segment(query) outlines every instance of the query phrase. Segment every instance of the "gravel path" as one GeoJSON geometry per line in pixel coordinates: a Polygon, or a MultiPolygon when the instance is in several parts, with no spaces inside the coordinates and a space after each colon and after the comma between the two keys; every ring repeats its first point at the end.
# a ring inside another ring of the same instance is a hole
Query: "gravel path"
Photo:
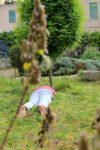
{"type": "MultiPolygon", "coordinates": [[[[0,76],[9,77],[7,78],[11,77],[15,77],[15,69],[13,68],[8,68],[10,69],[0,70],[0,76]]],[[[70,75],[66,76],[54,76],[54,78],[63,78],[67,77],[68,78],[69,77],[73,79],[77,77],[77,75],[70,75]]],[[[16,69],[16,75],[18,78],[18,71],[16,69]]],[[[47,78],[49,77],[45,77],[43,78],[47,78]]]]}
{"type": "MultiPolygon", "coordinates": [[[[13,68],[8,68],[10,69],[0,70],[0,76],[9,77],[7,78],[11,77],[14,77],[15,75],[15,69],[13,68]]],[[[18,74],[18,71],[16,69],[16,74],[18,74]]]]}

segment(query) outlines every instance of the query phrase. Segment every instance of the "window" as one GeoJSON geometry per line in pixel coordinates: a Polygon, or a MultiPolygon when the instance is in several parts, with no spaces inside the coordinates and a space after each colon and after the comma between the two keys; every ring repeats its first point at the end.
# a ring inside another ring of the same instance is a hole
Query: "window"
{"type": "Polygon", "coordinates": [[[9,10],[9,22],[12,23],[16,22],[16,17],[15,10],[9,10]]]}
{"type": "Polygon", "coordinates": [[[89,6],[90,8],[90,18],[93,19],[97,19],[98,18],[97,9],[97,3],[95,2],[93,3],[88,4],[91,6],[89,6]]]}

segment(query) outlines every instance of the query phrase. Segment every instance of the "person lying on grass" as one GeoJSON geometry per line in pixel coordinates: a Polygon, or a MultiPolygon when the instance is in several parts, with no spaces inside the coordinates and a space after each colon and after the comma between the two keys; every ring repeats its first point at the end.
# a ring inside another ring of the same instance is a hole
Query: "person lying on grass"
{"type": "Polygon", "coordinates": [[[21,107],[19,113],[19,115],[17,116],[21,117],[25,116],[26,112],[32,108],[34,106],[36,106],[40,112],[43,117],[46,113],[46,108],[47,110],[48,106],[51,102],[55,93],[56,93],[55,90],[50,87],[46,86],[42,86],[37,88],[36,88],[30,97],[30,98],[29,102],[28,102],[22,106],[21,107]]]}

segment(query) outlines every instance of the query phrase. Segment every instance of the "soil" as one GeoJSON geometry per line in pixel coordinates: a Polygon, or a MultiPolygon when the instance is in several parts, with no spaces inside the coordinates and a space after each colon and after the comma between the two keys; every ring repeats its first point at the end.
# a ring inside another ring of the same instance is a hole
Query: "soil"
{"type": "Polygon", "coordinates": [[[0,76],[9,77],[7,78],[12,77],[18,76],[18,72],[17,68],[15,72],[15,68],[7,68],[9,69],[0,70],[0,76]]]}

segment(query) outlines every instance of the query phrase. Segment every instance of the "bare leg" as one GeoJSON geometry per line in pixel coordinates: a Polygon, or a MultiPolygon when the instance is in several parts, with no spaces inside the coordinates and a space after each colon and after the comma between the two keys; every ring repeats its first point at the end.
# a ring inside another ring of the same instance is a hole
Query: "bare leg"
{"type": "Polygon", "coordinates": [[[21,106],[19,113],[19,115],[17,116],[21,117],[25,116],[27,111],[31,109],[33,107],[38,105],[39,101],[39,93],[37,92],[33,92],[30,98],[29,102],[25,103],[23,106],[21,106]]]}
{"type": "Polygon", "coordinates": [[[26,108],[25,106],[21,106],[18,116],[20,117],[24,117],[26,114],[27,109],[26,108]]]}
{"type": "Polygon", "coordinates": [[[47,112],[45,107],[41,105],[39,105],[38,108],[42,116],[45,116],[47,112]]]}

